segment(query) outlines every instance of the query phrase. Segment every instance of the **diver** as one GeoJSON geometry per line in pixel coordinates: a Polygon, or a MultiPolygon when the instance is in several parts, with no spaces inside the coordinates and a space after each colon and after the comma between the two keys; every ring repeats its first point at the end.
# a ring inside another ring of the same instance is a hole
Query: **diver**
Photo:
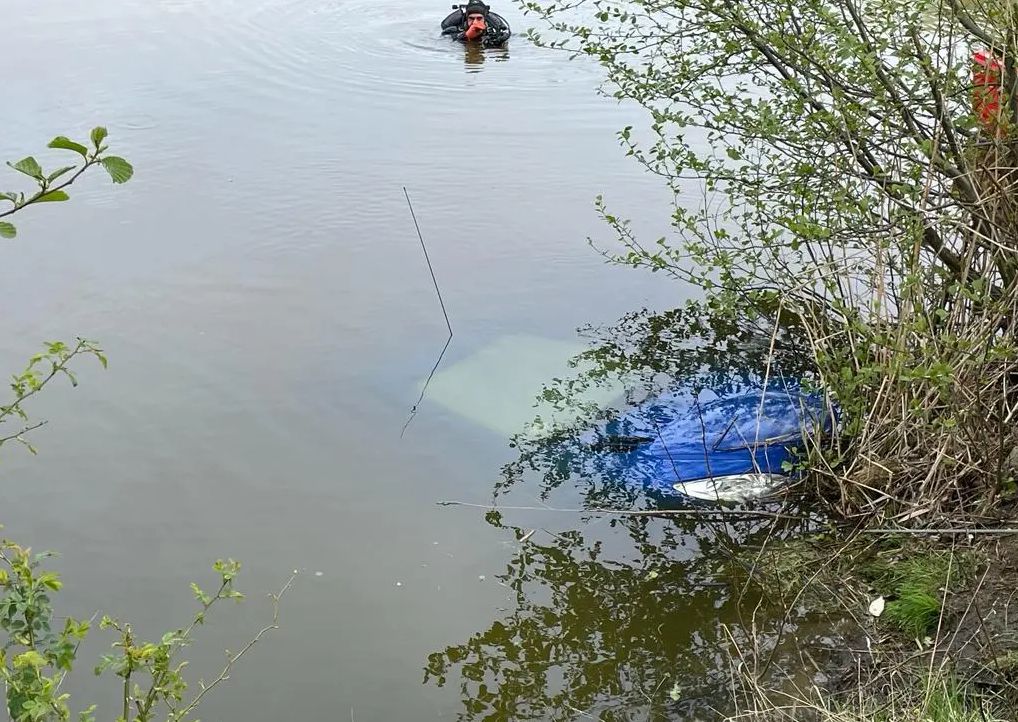
{"type": "Polygon", "coordinates": [[[442,34],[463,42],[478,42],[485,47],[502,47],[508,40],[512,32],[507,21],[499,15],[491,11],[490,7],[480,0],[468,0],[467,5],[453,5],[453,12],[441,22],[442,34]]]}

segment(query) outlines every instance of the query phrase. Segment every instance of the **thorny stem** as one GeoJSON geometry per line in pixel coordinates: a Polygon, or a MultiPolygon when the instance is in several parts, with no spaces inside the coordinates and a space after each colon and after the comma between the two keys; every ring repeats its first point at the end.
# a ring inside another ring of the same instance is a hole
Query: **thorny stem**
{"type": "Polygon", "coordinates": [[[200,704],[203,698],[213,689],[228,679],[233,666],[269,631],[278,629],[279,609],[279,602],[291,587],[297,575],[296,571],[282,587],[278,593],[269,595],[273,604],[272,623],[264,627],[238,652],[228,656],[227,662],[220,674],[213,682],[206,685],[202,680],[200,693],[185,707],[172,713],[170,719],[175,722],[183,719],[200,704]]]}

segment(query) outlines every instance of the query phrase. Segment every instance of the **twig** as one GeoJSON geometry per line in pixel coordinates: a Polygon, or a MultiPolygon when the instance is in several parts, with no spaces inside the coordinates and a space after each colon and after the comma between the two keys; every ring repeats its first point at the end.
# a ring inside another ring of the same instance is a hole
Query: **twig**
{"type": "Polygon", "coordinates": [[[0,446],[12,440],[24,441],[23,435],[38,429],[47,424],[46,420],[30,425],[26,426],[16,433],[6,436],[0,438],[0,446]]]}
{"type": "Polygon", "coordinates": [[[207,693],[229,678],[229,674],[234,666],[267,632],[278,629],[279,609],[279,602],[292,585],[298,574],[293,573],[277,594],[270,595],[273,602],[273,614],[271,624],[264,627],[237,653],[229,656],[226,664],[218,677],[210,684],[200,683],[201,691],[188,705],[179,711],[173,712],[172,720],[181,720],[186,718],[188,714],[196,708],[207,693]]]}
{"type": "MultiPolygon", "coordinates": [[[[8,405],[0,405],[0,423],[8,417],[18,413],[25,401],[39,393],[54,378],[61,372],[65,372],[70,361],[81,354],[97,350],[86,341],[79,338],[75,347],[68,352],[66,356],[58,362],[51,361],[51,369],[35,386],[8,405]]],[[[10,438],[14,438],[30,429],[26,429],[10,438]]]]}
{"type": "Polygon", "coordinates": [[[11,208],[5,211],[0,212],[0,218],[4,218],[24,209],[30,205],[37,204],[42,197],[61,190],[70,186],[83,174],[91,167],[101,162],[98,152],[91,159],[87,159],[83,166],[62,183],[51,187],[45,184],[33,195],[22,203],[16,204],[11,208]]]}
{"type": "Polygon", "coordinates": [[[649,510],[634,510],[595,508],[582,509],[578,508],[562,508],[530,506],[496,506],[458,501],[441,501],[436,503],[441,506],[460,506],[474,508],[494,510],[537,511],[568,513],[614,514],[629,516],[654,517],[667,517],[674,516],[695,518],[709,516],[736,516],[750,518],[767,518],[806,521],[805,517],[784,514],[760,510],[726,509],[713,509],[649,510]]]}
{"type": "Polygon", "coordinates": [[[453,338],[453,330],[429,255],[428,251],[407,190],[404,185],[403,189],[411,214],[433,282],[449,335],[431,371],[428,376],[417,401],[412,407],[410,414],[401,432],[401,439],[416,414],[418,407],[423,400],[425,393],[453,338]]]}

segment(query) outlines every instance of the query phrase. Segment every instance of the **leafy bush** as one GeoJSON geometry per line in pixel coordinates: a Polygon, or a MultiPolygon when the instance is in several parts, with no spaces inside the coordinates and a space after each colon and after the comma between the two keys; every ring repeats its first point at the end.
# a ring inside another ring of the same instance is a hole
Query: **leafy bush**
{"type": "Polygon", "coordinates": [[[1015,466],[1008,455],[1018,442],[1013,419],[1017,408],[1018,346],[1015,321],[1018,304],[1018,124],[1016,4],[994,0],[827,0],[735,2],[728,0],[583,0],[560,4],[536,0],[523,5],[546,21],[548,32],[531,34],[537,43],[591,56],[607,71],[605,93],[646,107],[652,122],[649,142],[631,127],[619,133],[627,152],[664,180],[676,194],[672,237],[646,244],[599,199],[599,208],[620,245],[601,251],[615,262],[667,274],[702,287],[708,302],[737,315],[766,301],[798,319],[821,384],[842,407],[842,435],[809,459],[817,489],[837,510],[850,515],[923,513],[926,519],[963,509],[986,514],[1014,486],[1015,466]]]}

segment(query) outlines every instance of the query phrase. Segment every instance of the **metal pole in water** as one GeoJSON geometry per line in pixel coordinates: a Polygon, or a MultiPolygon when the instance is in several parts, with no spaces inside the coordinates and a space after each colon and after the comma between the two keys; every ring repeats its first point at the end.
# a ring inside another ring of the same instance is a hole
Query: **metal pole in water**
{"type": "Polygon", "coordinates": [[[428,267],[448,331],[449,335],[425,383],[417,402],[412,407],[409,416],[401,432],[401,439],[416,414],[419,405],[423,399],[427,389],[453,338],[453,331],[431,260],[407,190],[404,185],[403,189],[428,267]]]}

